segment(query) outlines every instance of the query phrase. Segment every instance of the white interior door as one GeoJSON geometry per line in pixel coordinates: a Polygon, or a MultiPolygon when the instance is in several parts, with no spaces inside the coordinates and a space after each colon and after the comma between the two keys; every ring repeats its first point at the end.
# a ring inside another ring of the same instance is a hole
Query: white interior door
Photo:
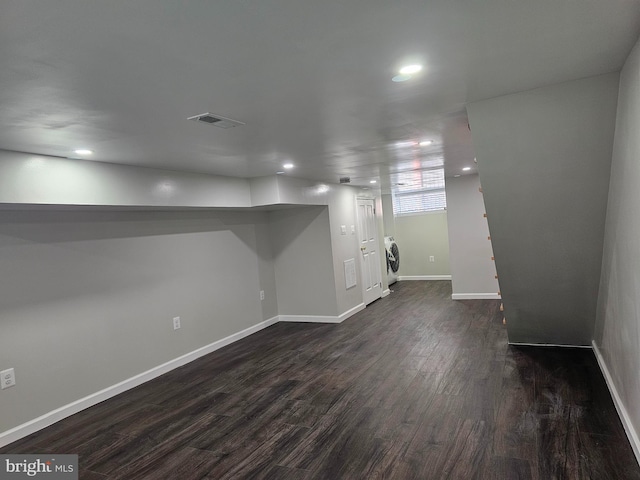
{"type": "Polygon", "coordinates": [[[357,199],[357,214],[358,218],[361,267],[362,275],[364,302],[367,305],[382,296],[381,275],[381,271],[378,248],[378,240],[377,229],[374,205],[374,200],[370,199],[357,199]]]}

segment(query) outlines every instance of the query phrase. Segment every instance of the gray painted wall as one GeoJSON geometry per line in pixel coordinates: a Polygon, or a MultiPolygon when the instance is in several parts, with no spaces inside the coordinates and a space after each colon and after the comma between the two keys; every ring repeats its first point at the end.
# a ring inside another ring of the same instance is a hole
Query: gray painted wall
{"type": "Polygon", "coordinates": [[[0,151],[0,203],[13,204],[52,204],[83,205],[181,207],[251,207],[250,183],[247,179],[211,175],[198,174],[79,160],[74,160],[4,151],[0,151]]]}
{"type": "Polygon", "coordinates": [[[165,212],[41,211],[0,211],[0,332],[0,367],[16,369],[17,385],[0,393],[0,433],[38,416],[258,323],[277,312],[275,279],[266,235],[266,213],[165,212]],[[181,316],[182,328],[174,332],[172,325],[173,316],[181,316]],[[262,288],[266,293],[266,301],[261,305],[258,292],[262,288]]]}
{"type": "Polygon", "coordinates": [[[619,75],[614,73],[541,88],[470,104],[468,112],[484,197],[511,342],[587,345],[591,343],[600,274],[619,75]]]}
{"type": "Polygon", "coordinates": [[[493,255],[492,244],[488,239],[489,231],[487,220],[483,216],[485,209],[483,195],[479,190],[480,186],[480,180],[478,175],[466,175],[456,178],[446,177],[447,214],[452,282],[452,290],[454,295],[464,295],[470,297],[475,294],[497,294],[499,289],[498,282],[495,278],[496,272],[495,263],[490,259],[493,255]]]}
{"type": "Polygon", "coordinates": [[[450,275],[448,230],[447,225],[447,213],[443,211],[418,215],[396,216],[395,221],[395,237],[400,253],[400,268],[399,273],[400,277],[409,276],[419,276],[450,275]],[[435,258],[435,262],[431,263],[429,258],[432,254],[435,258]]]}
{"type": "Polygon", "coordinates": [[[278,308],[281,315],[304,315],[335,316],[343,312],[338,312],[332,255],[332,248],[330,232],[329,211],[328,206],[308,206],[269,212],[271,247],[273,254],[277,293],[278,308]]]}
{"type": "Polygon", "coordinates": [[[604,251],[597,318],[594,335],[594,340],[599,349],[622,403],[626,409],[637,438],[640,431],[640,219],[638,211],[640,203],[640,135],[640,43],[635,46],[621,72],[614,146],[605,234],[604,251]]]}

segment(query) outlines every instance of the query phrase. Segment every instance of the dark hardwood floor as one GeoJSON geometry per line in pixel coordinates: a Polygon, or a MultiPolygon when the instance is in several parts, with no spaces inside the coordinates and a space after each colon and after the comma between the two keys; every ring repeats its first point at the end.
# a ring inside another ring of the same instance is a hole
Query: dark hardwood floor
{"type": "Polygon", "coordinates": [[[341,324],[278,324],[3,448],[0,453],[79,453],[82,479],[377,479],[640,479],[640,471],[592,352],[585,349],[527,348],[508,347],[498,301],[451,301],[450,282],[403,282],[392,287],[396,291],[341,324]]]}

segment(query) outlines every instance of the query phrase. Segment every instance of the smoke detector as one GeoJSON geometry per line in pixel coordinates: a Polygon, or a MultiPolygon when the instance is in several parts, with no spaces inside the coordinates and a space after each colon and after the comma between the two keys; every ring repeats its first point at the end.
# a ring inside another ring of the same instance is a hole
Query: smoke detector
{"type": "Polygon", "coordinates": [[[202,114],[196,115],[188,118],[188,120],[191,120],[204,123],[225,129],[230,128],[241,125],[245,125],[245,123],[218,115],[212,114],[208,112],[202,114]]]}

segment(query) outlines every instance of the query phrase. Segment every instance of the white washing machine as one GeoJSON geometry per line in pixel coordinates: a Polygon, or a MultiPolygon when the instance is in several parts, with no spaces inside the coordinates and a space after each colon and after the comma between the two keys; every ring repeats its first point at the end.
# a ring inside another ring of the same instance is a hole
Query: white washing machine
{"type": "Polygon", "coordinates": [[[399,250],[397,244],[395,240],[392,236],[385,236],[385,242],[386,258],[387,270],[388,284],[390,285],[394,283],[398,280],[398,272],[400,264],[400,259],[399,250]]]}

